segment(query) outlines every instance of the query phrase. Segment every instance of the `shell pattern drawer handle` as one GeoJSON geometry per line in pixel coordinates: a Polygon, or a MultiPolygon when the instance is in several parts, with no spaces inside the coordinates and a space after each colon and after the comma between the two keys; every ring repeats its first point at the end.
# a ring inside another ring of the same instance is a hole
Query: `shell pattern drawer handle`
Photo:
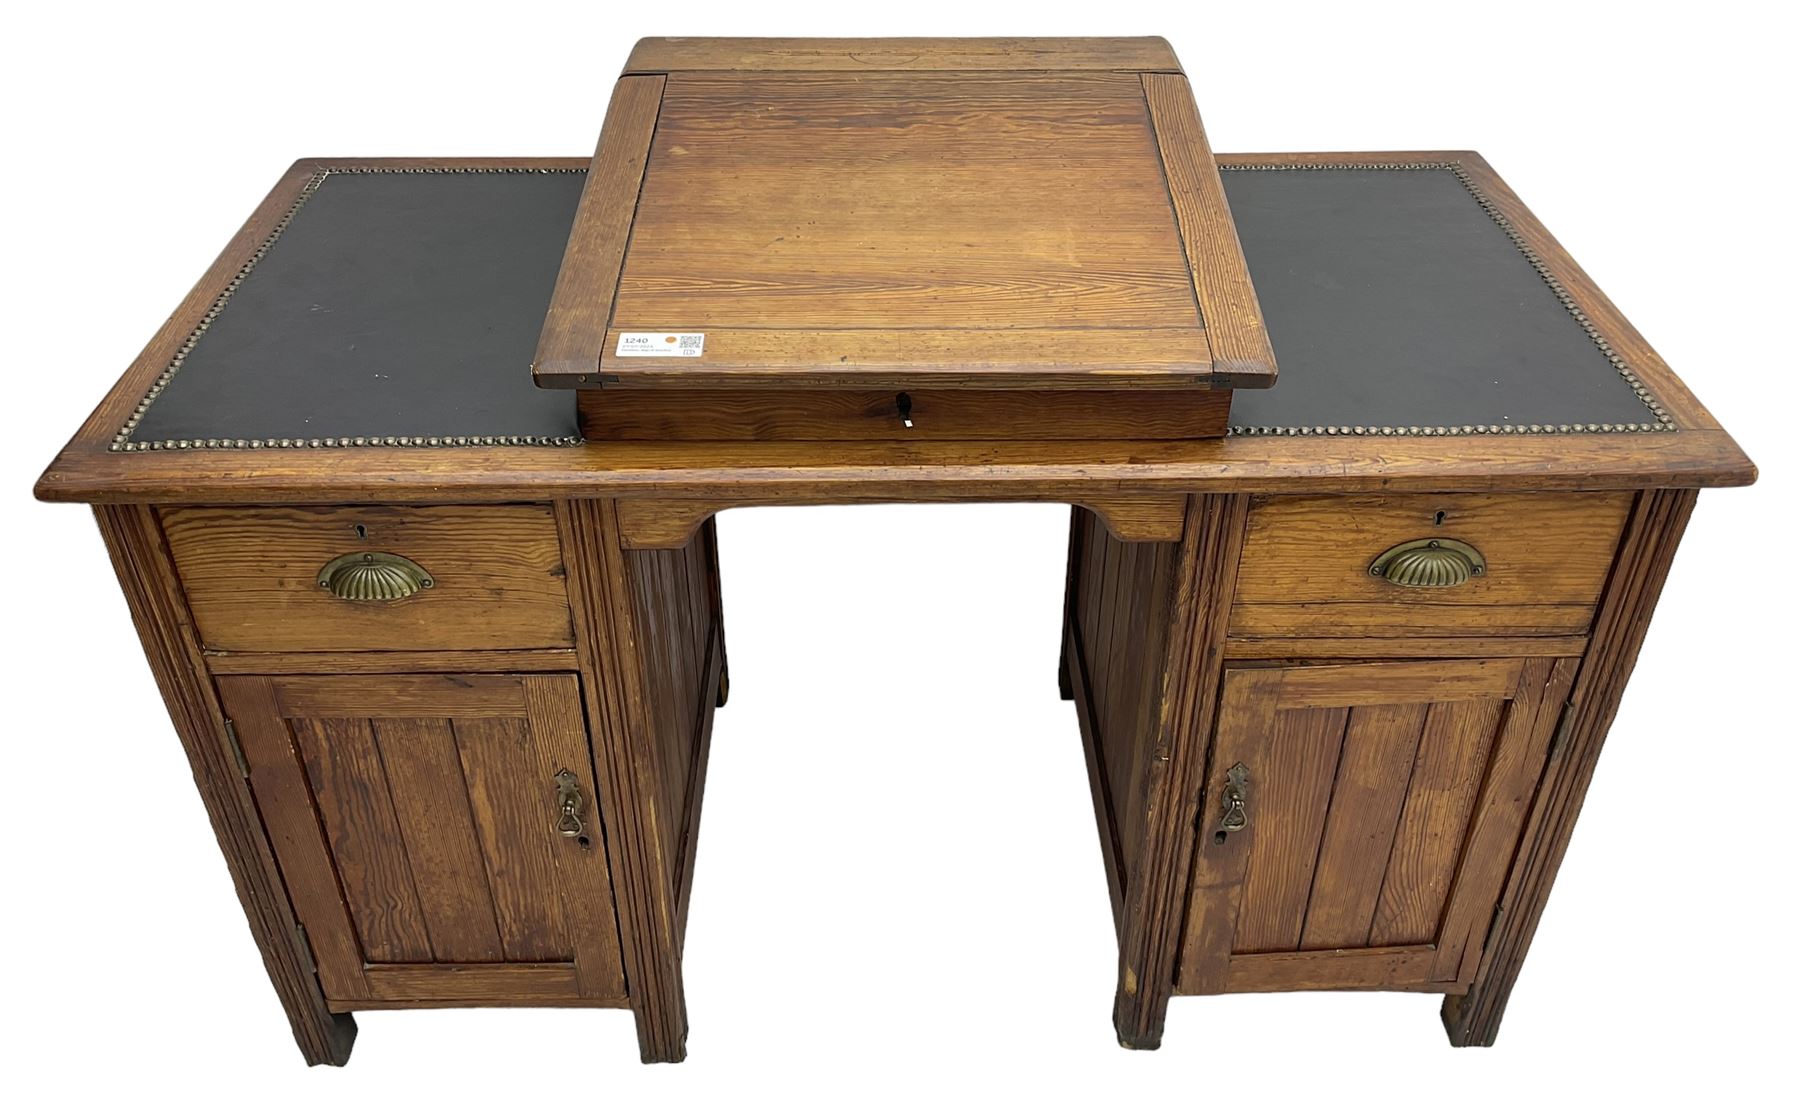
{"type": "Polygon", "coordinates": [[[1369,574],[1406,588],[1438,588],[1458,586],[1486,573],[1486,563],[1480,552],[1468,543],[1452,539],[1433,538],[1404,542],[1385,551],[1369,565],[1369,574]]]}
{"type": "Polygon", "coordinates": [[[317,585],[340,599],[355,602],[391,602],[405,599],[433,586],[435,581],[424,568],[402,556],[380,552],[353,552],[331,560],[319,571],[317,585]]]}

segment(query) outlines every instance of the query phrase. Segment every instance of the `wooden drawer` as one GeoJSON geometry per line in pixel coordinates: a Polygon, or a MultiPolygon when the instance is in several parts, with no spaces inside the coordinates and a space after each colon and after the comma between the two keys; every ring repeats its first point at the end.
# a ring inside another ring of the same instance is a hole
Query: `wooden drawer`
{"type": "Polygon", "coordinates": [[[1238,575],[1229,633],[1239,637],[1380,637],[1578,635],[1588,629],[1632,501],[1631,492],[1572,492],[1492,495],[1266,496],[1253,505],[1238,575]],[[1383,553],[1411,541],[1472,547],[1481,570],[1458,585],[1405,587],[1370,571],[1383,553]]]}
{"type": "Polygon", "coordinates": [[[915,389],[911,390],[758,389],[696,391],[622,388],[577,393],[582,435],[590,441],[1052,440],[1195,439],[1223,436],[1229,421],[1231,390],[1148,389],[1094,390],[915,389]]]}
{"type": "Polygon", "coordinates": [[[162,511],[163,528],[204,646],[211,650],[249,652],[498,650],[565,648],[574,646],[554,511],[543,505],[489,506],[176,508],[162,511]],[[428,577],[416,594],[381,600],[399,589],[382,586],[379,575],[341,585],[338,594],[320,584],[322,571],[334,559],[395,556],[417,565],[428,577]]]}

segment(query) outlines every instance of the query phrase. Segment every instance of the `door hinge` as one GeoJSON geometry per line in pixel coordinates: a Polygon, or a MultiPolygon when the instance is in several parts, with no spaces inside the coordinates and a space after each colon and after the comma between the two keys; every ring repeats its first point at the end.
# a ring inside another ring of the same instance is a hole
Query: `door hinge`
{"type": "Polygon", "coordinates": [[[241,778],[248,780],[250,776],[249,765],[241,744],[234,721],[228,718],[224,722],[224,732],[241,778]]]}
{"type": "Polygon", "coordinates": [[[316,974],[319,969],[311,946],[309,937],[303,925],[296,922],[294,926],[295,934],[308,968],[312,972],[316,974]]]}
{"type": "Polygon", "coordinates": [[[1553,761],[1560,756],[1567,743],[1570,729],[1577,709],[1572,701],[1565,701],[1559,718],[1548,747],[1548,758],[1553,761]]]}

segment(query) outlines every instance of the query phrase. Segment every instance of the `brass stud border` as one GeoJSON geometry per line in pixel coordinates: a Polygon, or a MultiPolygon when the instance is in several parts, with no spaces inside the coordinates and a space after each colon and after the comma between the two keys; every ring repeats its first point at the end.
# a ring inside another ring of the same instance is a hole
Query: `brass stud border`
{"type": "MultiPolygon", "coordinates": [[[[279,239],[311,197],[333,174],[586,174],[587,168],[457,167],[370,167],[328,167],[312,175],[290,208],[226,286],[125,421],[108,448],[114,452],[240,449],[244,450],[391,447],[575,446],[585,443],[581,436],[462,435],[448,436],[226,439],[218,438],[136,441],[131,437],[152,403],[166,388],[200,340],[256,266],[279,239]]],[[[1547,435],[1675,432],[1678,428],[1669,414],[1606,339],[1538,253],[1457,161],[1426,162],[1242,164],[1219,165],[1219,171],[1448,170],[1507,237],[1656,419],[1654,423],[1490,424],[1418,426],[1333,425],[1329,426],[1229,426],[1230,436],[1406,436],[1547,435]]]]}
{"type": "Polygon", "coordinates": [[[325,167],[311,176],[285,214],[223,289],[130,414],[108,447],[111,452],[241,449],[301,449],[383,447],[573,446],[585,443],[580,436],[487,435],[229,439],[213,438],[137,441],[131,438],[147,411],[173,379],[213,322],[217,319],[263,257],[267,255],[310,199],[332,175],[373,174],[585,174],[588,168],[464,167],[360,167],[325,167]]]}
{"type": "Polygon", "coordinates": [[[1431,436],[1599,434],[1675,432],[1678,426],[1620,354],[1614,349],[1549,266],[1498,207],[1478,186],[1459,161],[1427,162],[1239,164],[1219,165],[1219,171],[1319,171],[1326,170],[1449,171],[1496,226],[1500,228],[1598,349],[1657,420],[1650,423],[1600,423],[1543,425],[1491,424],[1427,426],[1229,426],[1230,436],[1431,436]]]}

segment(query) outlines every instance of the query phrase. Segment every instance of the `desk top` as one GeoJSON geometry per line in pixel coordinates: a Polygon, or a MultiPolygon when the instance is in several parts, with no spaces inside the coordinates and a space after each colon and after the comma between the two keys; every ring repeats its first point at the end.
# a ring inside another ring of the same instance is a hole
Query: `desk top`
{"type": "Polygon", "coordinates": [[[534,363],[536,382],[549,387],[720,388],[724,387],[981,388],[1268,387],[1276,367],[1194,98],[1166,43],[1156,39],[856,40],[655,39],[640,44],[614,92],[534,363]]]}
{"type": "Polygon", "coordinates": [[[40,498],[91,501],[319,501],[543,498],[600,492],[769,498],[1058,498],[1153,491],[1454,489],[1737,485],[1755,478],[1748,459],[1479,157],[1469,152],[1220,157],[1221,171],[1284,372],[1275,389],[1238,392],[1227,439],[1146,443],[582,443],[575,435],[573,392],[535,388],[527,370],[587,166],[584,160],[304,161],[295,165],[37,485],[40,498]]]}

